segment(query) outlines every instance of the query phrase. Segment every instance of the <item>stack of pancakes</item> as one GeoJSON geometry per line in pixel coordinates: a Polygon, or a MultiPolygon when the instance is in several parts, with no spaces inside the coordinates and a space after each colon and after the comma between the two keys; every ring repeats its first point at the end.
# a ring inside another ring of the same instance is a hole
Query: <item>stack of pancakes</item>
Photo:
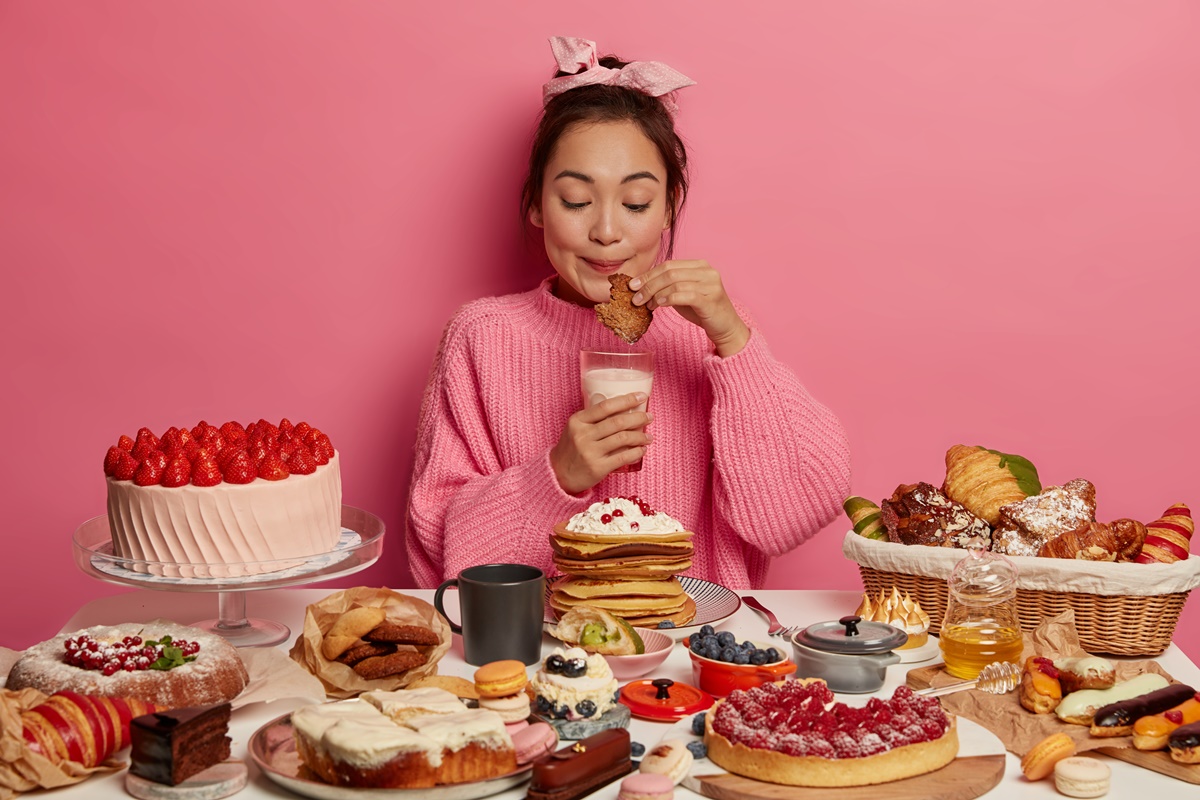
{"type": "Polygon", "coordinates": [[[578,606],[600,608],[637,626],[652,627],[665,620],[683,626],[695,618],[696,604],[685,592],[675,575],[690,568],[693,549],[690,531],[667,533],[587,533],[568,530],[565,523],[558,523],[551,538],[554,563],[565,576],[554,583],[549,601],[552,608],[562,613],[578,606]]]}

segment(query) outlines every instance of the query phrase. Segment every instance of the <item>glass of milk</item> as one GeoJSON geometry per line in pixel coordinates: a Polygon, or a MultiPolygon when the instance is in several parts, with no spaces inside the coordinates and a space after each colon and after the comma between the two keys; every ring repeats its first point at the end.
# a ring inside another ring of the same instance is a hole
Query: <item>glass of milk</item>
{"type": "MultiPolygon", "coordinates": [[[[585,407],[589,407],[604,400],[641,391],[649,398],[653,379],[653,352],[607,352],[591,350],[581,350],[580,357],[581,388],[585,407]]],[[[618,469],[617,472],[640,471],[643,462],[640,458],[636,463],[618,469]]],[[[646,411],[648,401],[639,405],[637,410],[646,411]]]]}

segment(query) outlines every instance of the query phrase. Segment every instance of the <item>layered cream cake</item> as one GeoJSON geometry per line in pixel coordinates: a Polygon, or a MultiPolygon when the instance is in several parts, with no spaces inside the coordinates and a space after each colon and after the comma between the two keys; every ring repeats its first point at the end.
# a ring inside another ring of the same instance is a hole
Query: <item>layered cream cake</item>
{"type": "Polygon", "coordinates": [[[399,723],[370,702],[355,700],[302,707],[291,718],[298,753],[305,765],[329,785],[365,788],[418,788],[485,780],[517,770],[516,756],[510,736],[498,714],[484,709],[465,709],[451,713],[437,713],[403,717],[399,723]]]}
{"type": "Polygon", "coordinates": [[[143,427],[135,441],[124,435],[106,454],[107,510],[115,557],[131,559],[125,565],[134,570],[173,577],[232,577],[286,569],[305,557],[332,551],[341,535],[341,487],[339,457],[327,436],[304,422],[294,426],[285,419],[277,425],[263,421],[244,427],[232,421],[218,428],[203,422],[191,429],[169,429],[161,439],[143,427]]]}
{"type": "Polygon", "coordinates": [[[531,687],[535,694],[535,707],[543,716],[558,719],[576,720],[600,717],[617,704],[618,684],[604,656],[600,654],[590,654],[581,648],[573,647],[567,649],[557,648],[547,657],[531,682],[531,687]]]}

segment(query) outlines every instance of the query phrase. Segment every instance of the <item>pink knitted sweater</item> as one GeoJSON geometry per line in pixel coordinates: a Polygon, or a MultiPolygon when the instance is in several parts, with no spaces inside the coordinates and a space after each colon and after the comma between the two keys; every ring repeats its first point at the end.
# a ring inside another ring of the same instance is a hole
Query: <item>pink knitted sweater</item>
{"type": "Polygon", "coordinates": [[[641,471],[611,475],[582,496],[569,495],[558,485],[548,458],[570,415],[582,408],[578,356],[580,349],[631,349],[595,320],[595,311],[555,298],[551,276],[530,292],[471,301],[447,324],[423,399],[405,533],[408,558],[418,586],[431,587],[469,566],[487,563],[525,563],[555,574],[549,538],[552,526],[608,496],[638,495],[695,533],[693,566],[687,573],[735,588],[762,586],[771,557],[792,550],[833,520],[849,490],[850,468],[847,441],[839,420],[808,393],[791,371],[772,357],[756,329],[744,349],[730,358],[718,358],[703,331],[670,308],[655,310],[652,327],[633,349],[655,352],[655,371],[650,403],[654,441],[648,448],[641,471]]]}

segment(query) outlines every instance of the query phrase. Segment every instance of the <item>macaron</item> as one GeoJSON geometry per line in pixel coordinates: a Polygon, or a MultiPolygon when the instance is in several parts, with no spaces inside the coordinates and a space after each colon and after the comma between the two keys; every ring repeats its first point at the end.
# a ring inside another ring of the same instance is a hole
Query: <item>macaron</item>
{"type": "Polygon", "coordinates": [[[515,732],[511,736],[518,764],[522,765],[530,763],[544,755],[553,752],[557,744],[557,737],[552,727],[544,722],[536,722],[515,732]]]}
{"type": "Polygon", "coordinates": [[[506,722],[505,725],[506,731],[509,733],[510,737],[517,732],[529,726],[527,719],[523,719],[515,722],[506,722]]]}
{"type": "Polygon", "coordinates": [[[481,696],[478,702],[480,708],[495,711],[505,723],[513,723],[525,720],[531,713],[529,698],[523,691],[519,693],[504,697],[497,697],[481,696]]]}
{"type": "Polygon", "coordinates": [[[628,776],[621,783],[617,800],[673,800],[675,785],[669,777],[656,773],[646,773],[638,772],[628,776]]]}
{"type": "Polygon", "coordinates": [[[1074,755],[1075,751],[1075,742],[1065,733],[1059,732],[1045,738],[1026,753],[1021,762],[1021,768],[1026,778],[1032,781],[1041,780],[1047,777],[1054,772],[1055,766],[1059,761],[1074,755]]]}
{"type": "Polygon", "coordinates": [[[1088,757],[1070,757],[1057,762],[1054,768],[1054,777],[1057,790],[1066,796],[1078,798],[1093,798],[1105,795],[1109,790],[1111,774],[1110,766],[1097,759],[1088,757]]]}
{"type": "Polygon", "coordinates": [[[524,664],[517,660],[501,660],[487,663],[477,669],[474,675],[475,686],[481,698],[497,698],[513,695],[524,689],[528,681],[524,664]]]}
{"type": "Polygon", "coordinates": [[[644,773],[659,774],[665,775],[672,781],[673,785],[680,783],[688,773],[694,758],[683,740],[677,739],[670,739],[662,741],[647,752],[641,760],[639,770],[644,773]]]}

